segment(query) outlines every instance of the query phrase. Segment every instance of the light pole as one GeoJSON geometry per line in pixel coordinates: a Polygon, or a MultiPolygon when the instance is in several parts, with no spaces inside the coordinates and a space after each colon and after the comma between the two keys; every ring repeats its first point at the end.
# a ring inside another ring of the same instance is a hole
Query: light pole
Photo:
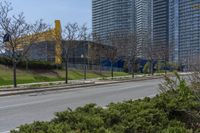
{"type": "Polygon", "coordinates": [[[81,57],[84,61],[84,80],[88,79],[87,78],[86,71],[86,56],[85,58],[84,54],[82,54],[81,57]]]}

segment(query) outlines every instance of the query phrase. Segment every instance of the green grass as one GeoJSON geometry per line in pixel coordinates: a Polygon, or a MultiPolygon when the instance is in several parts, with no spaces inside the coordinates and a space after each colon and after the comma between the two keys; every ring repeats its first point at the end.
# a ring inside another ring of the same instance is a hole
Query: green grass
{"type": "MultiPolygon", "coordinates": [[[[20,84],[30,83],[45,82],[57,81],[61,81],[65,79],[65,71],[63,70],[53,70],[49,71],[45,70],[35,71],[17,70],[17,83],[20,84]]],[[[7,85],[12,85],[12,70],[11,68],[0,65],[0,86],[7,85]]],[[[77,70],[69,70],[69,79],[72,80],[76,80],[83,79],[84,76],[83,71],[77,70]]],[[[110,77],[110,72],[101,72],[103,73],[89,71],[88,73],[87,71],[87,78],[95,78],[110,77]]],[[[122,72],[114,72],[114,76],[125,76],[129,74],[122,72]]]]}

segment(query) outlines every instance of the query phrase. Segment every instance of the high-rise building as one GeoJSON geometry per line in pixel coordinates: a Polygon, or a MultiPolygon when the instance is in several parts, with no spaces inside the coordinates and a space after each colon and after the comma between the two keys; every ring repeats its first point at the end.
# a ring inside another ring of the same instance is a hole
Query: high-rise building
{"type": "Polygon", "coordinates": [[[154,57],[157,59],[168,59],[168,40],[169,34],[168,30],[169,24],[168,25],[169,19],[169,4],[168,0],[153,0],[152,14],[153,18],[153,45],[153,49],[154,57]]]}
{"type": "Polygon", "coordinates": [[[145,59],[145,53],[143,48],[147,46],[150,41],[148,40],[152,39],[151,34],[152,36],[152,15],[151,17],[152,0],[93,0],[92,3],[92,8],[93,16],[92,14],[93,28],[93,33],[95,33],[99,35],[101,39],[101,40],[105,40],[104,43],[108,42],[107,37],[109,33],[113,33],[119,32],[123,34],[129,33],[133,33],[136,36],[138,45],[137,45],[140,50],[139,57],[144,57],[145,59]]]}
{"type": "Polygon", "coordinates": [[[134,7],[135,0],[92,0],[92,19],[93,33],[97,34],[100,36],[101,40],[106,41],[109,33],[120,32],[122,33],[133,32],[135,31],[135,10],[134,12],[135,5],[134,7]]]}
{"type": "Polygon", "coordinates": [[[145,58],[148,56],[147,52],[147,48],[149,48],[152,43],[152,10],[152,0],[135,0],[135,8],[136,20],[135,18],[136,24],[136,35],[138,47],[140,49],[139,52],[140,57],[145,58]]]}
{"type": "Polygon", "coordinates": [[[181,64],[189,64],[196,59],[200,57],[200,1],[198,0],[169,0],[169,39],[170,61],[181,64]]]}

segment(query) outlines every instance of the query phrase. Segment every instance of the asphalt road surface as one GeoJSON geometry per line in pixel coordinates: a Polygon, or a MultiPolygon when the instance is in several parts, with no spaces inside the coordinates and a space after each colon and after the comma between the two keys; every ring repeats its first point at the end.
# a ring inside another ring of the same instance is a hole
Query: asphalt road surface
{"type": "Polygon", "coordinates": [[[34,94],[21,95],[17,96],[4,97],[0,98],[0,133],[5,133],[12,129],[16,128],[22,124],[29,123],[40,120],[41,121],[46,121],[50,120],[54,117],[54,113],[66,110],[68,106],[73,109],[77,107],[82,106],[89,103],[95,103],[101,106],[105,106],[112,102],[120,102],[126,100],[143,98],[144,97],[152,97],[159,93],[158,85],[162,81],[158,79],[154,80],[150,80],[133,82],[122,83],[110,85],[106,85],[100,86],[69,90],[64,91],[50,92],[34,94]]]}

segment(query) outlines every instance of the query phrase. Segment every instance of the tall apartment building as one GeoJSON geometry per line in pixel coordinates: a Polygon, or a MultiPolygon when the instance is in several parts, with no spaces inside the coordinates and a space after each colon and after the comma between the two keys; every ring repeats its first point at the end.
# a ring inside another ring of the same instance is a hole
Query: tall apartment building
{"type": "Polygon", "coordinates": [[[134,32],[135,30],[135,14],[134,10],[135,6],[134,7],[135,0],[92,0],[92,19],[93,33],[98,34],[96,35],[100,36],[101,40],[106,41],[109,33],[122,32],[120,33],[134,32]]]}
{"type": "Polygon", "coordinates": [[[193,61],[200,57],[200,1],[198,0],[169,0],[169,39],[170,61],[175,62],[181,64],[191,64],[191,61],[193,61]]]}
{"type": "Polygon", "coordinates": [[[135,21],[136,25],[136,30],[137,42],[140,50],[140,54],[139,54],[141,58],[147,58],[148,54],[147,55],[147,50],[150,46],[151,45],[153,40],[152,35],[152,26],[153,22],[152,17],[152,0],[135,0],[135,11],[136,17],[135,21]]]}
{"type": "Polygon", "coordinates": [[[169,4],[168,0],[153,0],[152,14],[153,18],[153,47],[154,57],[157,59],[168,59],[168,43],[169,33],[168,29],[169,25],[169,4]]]}
{"type": "Polygon", "coordinates": [[[141,57],[145,58],[144,49],[148,44],[150,39],[151,39],[152,23],[151,11],[152,5],[151,0],[93,0],[92,3],[92,10],[93,33],[95,33],[99,35],[101,39],[106,41],[107,39],[108,34],[113,32],[128,33],[133,33],[137,37],[138,49],[140,49],[139,57],[141,57]]]}

